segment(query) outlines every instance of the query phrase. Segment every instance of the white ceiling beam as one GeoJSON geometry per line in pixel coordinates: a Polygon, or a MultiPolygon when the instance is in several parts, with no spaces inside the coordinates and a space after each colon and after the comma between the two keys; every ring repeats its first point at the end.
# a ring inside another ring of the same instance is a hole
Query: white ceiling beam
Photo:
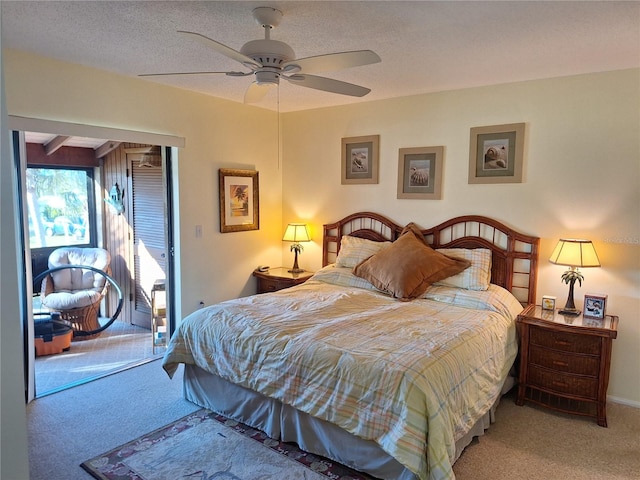
{"type": "Polygon", "coordinates": [[[101,145],[95,149],[96,158],[99,159],[105,156],[109,153],[117,148],[122,143],[120,142],[110,140],[101,145]]]}
{"type": "Polygon", "coordinates": [[[60,135],[55,137],[45,144],[44,148],[47,156],[51,155],[63,146],[71,137],[60,135]]]}
{"type": "Polygon", "coordinates": [[[63,122],[8,115],[8,122],[10,129],[24,131],[42,132],[56,134],[69,134],[82,137],[104,139],[117,139],[117,141],[125,142],[177,147],[182,148],[185,146],[185,138],[171,135],[117,129],[105,127],[101,127],[63,122]]]}

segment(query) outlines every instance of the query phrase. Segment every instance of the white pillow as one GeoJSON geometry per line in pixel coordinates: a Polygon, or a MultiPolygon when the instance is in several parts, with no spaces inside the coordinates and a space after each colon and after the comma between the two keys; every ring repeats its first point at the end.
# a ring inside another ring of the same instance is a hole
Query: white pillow
{"type": "Polygon", "coordinates": [[[379,242],[361,238],[346,235],[341,238],[341,246],[336,259],[335,263],[337,267],[343,267],[352,268],[373,255],[390,246],[392,242],[379,242]]]}
{"type": "Polygon", "coordinates": [[[334,264],[330,264],[315,272],[310,280],[315,280],[326,283],[340,286],[361,288],[369,290],[377,290],[373,285],[366,280],[356,276],[352,272],[352,268],[346,268],[338,267],[334,264]]]}
{"type": "Polygon", "coordinates": [[[421,298],[472,309],[485,310],[494,311],[503,314],[506,318],[513,319],[523,310],[522,304],[507,290],[492,283],[486,291],[474,291],[444,286],[438,286],[435,284],[428,288],[421,298]]]}
{"type": "Polygon", "coordinates": [[[438,282],[434,285],[450,286],[470,290],[484,291],[488,289],[491,281],[491,275],[492,257],[490,249],[482,248],[471,249],[457,248],[444,248],[442,249],[436,249],[436,251],[452,258],[467,260],[471,262],[471,266],[459,273],[438,282]]]}

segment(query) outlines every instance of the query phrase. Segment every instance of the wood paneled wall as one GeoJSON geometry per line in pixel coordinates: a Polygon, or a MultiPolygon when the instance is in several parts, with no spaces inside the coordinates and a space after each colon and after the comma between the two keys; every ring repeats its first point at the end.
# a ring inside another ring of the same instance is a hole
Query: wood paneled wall
{"type": "MultiPolygon", "coordinates": [[[[124,189],[124,212],[118,216],[107,203],[103,202],[104,228],[103,235],[105,248],[111,253],[111,261],[112,275],[122,290],[124,299],[123,308],[119,316],[119,320],[131,323],[131,299],[135,289],[133,282],[133,227],[132,186],[130,170],[125,149],[148,146],[139,144],[122,143],[118,148],[108,154],[104,159],[102,170],[103,197],[108,198],[110,189],[117,183],[120,190],[124,189]]],[[[114,312],[117,305],[117,297],[111,292],[108,299],[108,314],[114,312]]]]}
{"type": "Polygon", "coordinates": [[[31,166],[41,165],[70,166],[95,167],[99,166],[99,162],[95,157],[94,150],[89,148],[65,146],[48,155],[44,145],[35,143],[26,143],[28,164],[31,166]]]}

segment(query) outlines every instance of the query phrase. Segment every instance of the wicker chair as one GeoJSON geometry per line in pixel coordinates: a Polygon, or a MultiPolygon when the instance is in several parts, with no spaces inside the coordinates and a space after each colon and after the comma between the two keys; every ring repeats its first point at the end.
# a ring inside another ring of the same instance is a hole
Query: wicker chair
{"type": "Polygon", "coordinates": [[[91,335],[77,335],[77,332],[90,332],[100,329],[98,318],[100,304],[106,293],[109,284],[106,277],[95,271],[81,268],[87,266],[103,271],[110,276],[110,255],[107,250],[100,248],[89,248],[65,247],[54,250],[50,255],[48,261],[49,270],[65,266],[69,267],[54,271],[46,275],[42,281],[41,296],[41,302],[48,310],[60,312],[60,319],[71,326],[74,331],[74,340],[81,340],[98,337],[99,333],[91,335]]]}

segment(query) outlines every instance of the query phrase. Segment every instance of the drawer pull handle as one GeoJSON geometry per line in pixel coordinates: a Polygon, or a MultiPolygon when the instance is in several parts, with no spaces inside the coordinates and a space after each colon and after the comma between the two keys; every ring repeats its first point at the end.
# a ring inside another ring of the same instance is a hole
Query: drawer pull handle
{"type": "Polygon", "coordinates": [[[560,340],[555,340],[555,343],[556,345],[569,346],[571,345],[571,342],[560,340]]]}
{"type": "Polygon", "coordinates": [[[570,365],[566,362],[560,361],[552,361],[553,365],[558,366],[568,367],[570,365]]]}
{"type": "Polygon", "coordinates": [[[563,382],[553,381],[552,382],[552,383],[554,386],[565,387],[567,386],[567,384],[563,382]]]}

